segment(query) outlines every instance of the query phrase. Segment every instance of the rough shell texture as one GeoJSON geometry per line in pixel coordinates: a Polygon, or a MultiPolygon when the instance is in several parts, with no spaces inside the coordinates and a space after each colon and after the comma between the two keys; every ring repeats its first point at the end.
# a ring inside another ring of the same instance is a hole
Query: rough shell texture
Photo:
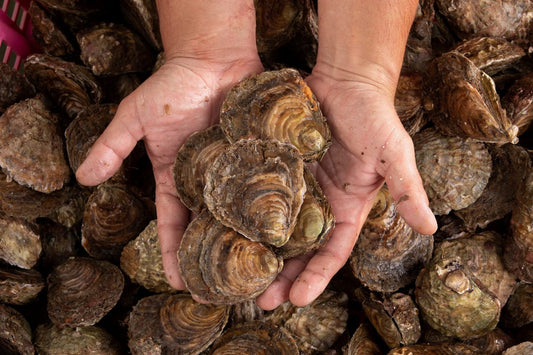
{"type": "Polygon", "coordinates": [[[41,355],[54,355],[58,354],[67,355],[76,355],[83,354],[90,355],[94,354],[117,355],[121,354],[119,346],[116,339],[107,331],[97,326],[88,326],[72,328],[68,327],[59,327],[51,323],[37,325],[35,332],[34,342],[37,353],[41,355]]]}
{"type": "Polygon", "coordinates": [[[137,32],[124,25],[116,23],[103,23],[77,33],[77,38],[81,51],[80,58],[87,67],[90,68],[93,74],[98,76],[105,75],[116,75],[134,72],[150,72],[155,62],[155,53],[152,49],[137,32]]]}
{"type": "Polygon", "coordinates": [[[400,119],[405,129],[411,136],[420,130],[427,122],[429,117],[425,113],[423,106],[423,75],[414,71],[404,69],[400,75],[396,89],[394,105],[400,119]]]}
{"type": "Polygon", "coordinates": [[[253,137],[261,139],[273,139],[294,145],[307,161],[320,159],[325,153],[331,144],[331,134],[325,118],[320,109],[318,101],[299,73],[293,69],[283,69],[279,70],[268,71],[246,78],[230,89],[222,105],[220,116],[220,125],[231,143],[243,137],[253,137]]]}
{"type": "Polygon", "coordinates": [[[14,104],[0,116],[0,165],[5,173],[20,184],[30,187],[37,191],[47,193],[61,189],[70,178],[71,171],[66,160],[63,137],[60,133],[58,118],[50,109],[46,101],[40,95],[14,104]]]}
{"type": "Polygon", "coordinates": [[[67,326],[74,327],[94,325],[104,317],[117,303],[122,293],[124,286],[124,276],[118,267],[107,261],[83,257],[75,257],[69,259],[55,268],[48,276],[47,281],[48,286],[47,303],[48,316],[53,323],[58,326],[67,326]]]}
{"type": "Polygon", "coordinates": [[[456,51],[450,51],[435,59],[428,71],[429,78],[427,91],[434,101],[434,109],[431,113],[431,119],[437,128],[446,134],[465,138],[469,138],[484,142],[497,143],[517,143],[518,128],[510,120],[501,106],[500,98],[492,78],[480,69],[468,58],[456,51]]]}
{"type": "Polygon", "coordinates": [[[351,337],[349,342],[343,350],[343,355],[382,355],[383,353],[379,345],[379,340],[377,336],[373,327],[367,322],[362,322],[358,327],[354,333],[351,337]]]}
{"type": "Polygon", "coordinates": [[[6,354],[10,354],[31,355],[35,354],[35,349],[32,340],[32,335],[30,325],[23,315],[13,308],[6,305],[0,304],[0,349],[6,354]]]}
{"type": "Polygon", "coordinates": [[[190,295],[184,294],[157,294],[140,299],[133,308],[127,320],[129,340],[128,345],[132,354],[198,354],[205,350],[222,332],[228,320],[230,307],[202,304],[194,301],[190,295]]]}
{"type": "Polygon", "coordinates": [[[181,202],[188,208],[198,214],[205,206],[203,196],[203,191],[206,183],[205,174],[217,156],[222,153],[229,143],[219,125],[214,125],[202,130],[196,132],[189,136],[185,142],[180,148],[177,154],[173,169],[173,174],[177,192],[181,202]]]}
{"type": "Polygon", "coordinates": [[[502,97],[501,101],[504,108],[512,123],[518,127],[520,135],[527,131],[533,121],[533,73],[522,76],[513,83],[502,97]]]}
{"type": "Polygon", "coordinates": [[[10,106],[20,101],[35,96],[35,89],[22,72],[14,70],[9,64],[1,62],[0,65],[0,115],[10,106]]]}
{"type": "Polygon", "coordinates": [[[301,207],[306,189],[303,173],[304,167],[302,159],[292,146],[274,141],[267,141],[255,139],[243,139],[231,145],[220,154],[206,172],[206,185],[204,189],[204,200],[209,210],[220,222],[252,240],[259,241],[277,246],[281,246],[286,243],[295,227],[297,217],[301,207]]]}
{"type": "Polygon", "coordinates": [[[53,268],[66,261],[69,257],[77,255],[81,250],[79,229],[75,227],[68,227],[48,219],[38,219],[39,227],[39,233],[41,238],[42,250],[39,262],[39,268],[46,274],[50,272],[53,268]]]}
{"type": "Polygon", "coordinates": [[[349,264],[354,275],[366,286],[371,290],[383,292],[393,292],[413,282],[421,268],[426,265],[431,257],[433,249],[433,237],[429,235],[422,235],[414,231],[399,214],[396,205],[386,185],[379,191],[372,207],[359,235],[358,239],[349,259],[349,264]]]}
{"type": "Polygon", "coordinates": [[[511,347],[505,350],[502,354],[503,355],[519,355],[533,353],[533,342],[531,341],[526,341],[511,347]]]}
{"type": "Polygon", "coordinates": [[[42,275],[39,271],[33,269],[27,270],[8,267],[2,266],[4,267],[0,267],[0,301],[10,304],[21,305],[29,303],[35,300],[37,296],[45,287],[45,281],[42,275]]]}
{"type": "Polygon", "coordinates": [[[513,293],[510,297],[502,310],[501,321],[502,326],[508,328],[517,328],[533,322],[533,304],[533,284],[524,282],[520,282],[513,293]]]}
{"type": "Polygon", "coordinates": [[[259,242],[253,241],[220,224],[208,211],[204,211],[189,223],[181,241],[178,251],[178,257],[180,272],[188,290],[197,297],[206,301],[217,304],[233,304],[252,299],[265,290],[274,280],[281,270],[283,263],[272,251],[259,242]]]}
{"type": "Polygon", "coordinates": [[[348,296],[344,293],[326,289],[321,295],[308,305],[303,307],[296,307],[289,302],[285,302],[265,317],[266,319],[278,326],[286,329],[291,336],[295,339],[301,354],[313,354],[323,352],[329,349],[341,335],[346,330],[348,317],[348,296]]]}
{"type": "Polygon", "coordinates": [[[390,351],[387,355],[483,355],[476,347],[469,345],[461,343],[447,342],[448,343],[436,344],[417,344],[394,349],[390,351]]]}
{"type": "Polygon", "coordinates": [[[465,341],[466,344],[474,346],[480,350],[484,355],[500,355],[504,350],[513,345],[516,344],[516,340],[510,335],[506,333],[500,328],[495,328],[495,329],[481,337],[476,338],[465,341]]]}
{"type": "Polygon", "coordinates": [[[467,207],[479,198],[486,186],[492,171],[492,160],[489,152],[485,144],[468,139],[462,139],[458,137],[444,136],[433,128],[427,128],[414,136],[415,153],[418,169],[422,178],[424,187],[429,199],[431,211],[438,215],[446,214],[453,210],[458,210],[467,207]]]}
{"type": "Polygon", "coordinates": [[[39,233],[36,225],[25,220],[13,217],[8,217],[0,216],[0,259],[9,264],[25,269],[29,269],[36,265],[42,250],[42,246],[39,233]]]}
{"type": "Polygon", "coordinates": [[[160,245],[157,230],[157,220],[151,220],[144,230],[133,240],[132,240],[125,245],[121,253],[120,262],[121,269],[129,276],[131,280],[150,291],[158,293],[166,292],[170,292],[174,290],[167,281],[163,267],[160,245]]]}
{"type": "Polygon", "coordinates": [[[142,35],[142,36],[151,47],[158,52],[163,50],[161,36],[159,30],[159,17],[155,2],[148,0],[126,0],[120,2],[121,13],[123,13],[125,18],[129,25],[142,35]]]}
{"type": "Polygon", "coordinates": [[[227,329],[223,333],[214,343],[210,350],[209,355],[215,355],[232,354],[236,355],[243,354],[286,355],[300,354],[298,348],[294,339],[286,330],[267,321],[255,321],[237,325],[227,329]]]}
{"type": "Polygon", "coordinates": [[[417,279],[415,292],[416,300],[424,320],[432,327],[445,335],[463,339],[475,338],[484,335],[495,328],[499,320],[501,309],[506,302],[516,283],[515,277],[504,268],[502,258],[502,238],[498,233],[491,231],[486,231],[477,234],[440,243],[435,249],[434,255],[429,266],[420,273],[417,279]]]}

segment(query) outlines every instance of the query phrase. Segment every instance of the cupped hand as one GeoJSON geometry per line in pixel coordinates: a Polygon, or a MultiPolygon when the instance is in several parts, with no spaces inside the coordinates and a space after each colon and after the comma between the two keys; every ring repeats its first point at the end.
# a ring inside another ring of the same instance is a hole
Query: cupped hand
{"type": "Polygon", "coordinates": [[[312,169],[329,201],[336,220],[335,228],[329,241],[316,252],[288,260],[282,272],[277,279],[256,301],[263,309],[273,309],[286,300],[290,300],[294,305],[303,306],[313,301],[326,287],[331,279],[347,261],[379,189],[385,182],[398,205],[398,211],[410,226],[422,234],[433,234],[437,228],[436,220],[428,206],[428,201],[416,165],[412,140],[401,124],[394,107],[394,89],[382,87],[371,80],[359,80],[343,81],[335,80],[314,71],[306,80],[318,99],[332,131],[332,145],[320,163],[314,163],[312,169]]]}
{"type": "Polygon", "coordinates": [[[245,76],[262,71],[262,67],[258,56],[227,63],[213,63],[185,58],[168,58],[164,65],[121,102],[112,121],[92,147],[86,159],[76,172],[77,179],[83,185],[94,186],[110,178],[119,168],[123,161],[131,152],[139,140],[144,140],[147,153],[151,161],[156,185],[156,205],[159,235],[165,272],[170,285],[177,289],[184,289],[185,285],[180,277],[177,262],[177,249],[184,231],[189,221],[189,212],[178,200],[172,173],[172,168],[177,152],[188,136],[195,131],[211,126],[219,120],[219,108],[227,90],[245,76]]]}

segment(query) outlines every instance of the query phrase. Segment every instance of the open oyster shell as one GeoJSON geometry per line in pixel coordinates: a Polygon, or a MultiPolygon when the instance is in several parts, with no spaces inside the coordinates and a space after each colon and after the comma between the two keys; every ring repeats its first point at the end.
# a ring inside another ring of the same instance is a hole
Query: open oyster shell
{"type": "Polygon", "coordinates": [[[0,301],[10,304],[17,305],[23,305],[33,301],[37,298],[37,296],[45,287],[45,281],[42,275],[39,271],[32,269],[27,270],[10,267],[0,266],[0,301]]]}
{"type": "Polygon", "coordinates": [[[232,144],[219,155],[209,167],[205,177],[204,200],[210,212],[223,224],[231,228],[250,239],[270,244],[278,247],[286,243],[294,229],[297,217],[301,207],[306,189],[303,173],[304,167],[302,159],[294,147],[290,145],[271,140],[247,139],[242,139],[232,144]]]}
{"type": "Polygon", "coordinates": [[[30,325],[24,316],[20,312],[9,306],[0,303],[0,348],[4,354],[10,354],[31,355],[35,354],[35,349],[32,340],[32,334],[30,325]]]}
{"type": "Polygon", "coordinates": [[[230,89],[222,105],[220,116],[220,125],[231,143],[243,137],[253,137],[261,139],[273,139],[294,145],[306,161],[320,160],[331,144],[331,134],[325,118],[320,109],[318,101],[299,73],[294,69],[289,68],[278,70],[268,71],[246,78],[230,89]]]}
{"type": "Polygon", "coordinates": [[[205,301],[217,304],[236,304],[254,298],[266,289],[274,280],[282,268],[283,260],[275,255],[273,251],[258,242],[248,239],[217,221],[208,211],[204,211],[190,222],[182,238],[178,251],[178,259],[180,272],[188,290],[194,295],[205,301]]]}
{"type": "Polygon", "coordinates": [[[442,242],[436,246],[433,258],[427,268],[423,269],[417,278],[415,292],[415,297],[423,318],[430,326],[447,336],[452,336],[463,340],[482,336],[495,328],[499,320],[501,309],[511,294],[516,283],[515,277],[504,268],[502,257],[503,237],[494,231],[485,231],[469,236],[442,242]]]}
{"type": "Polygon", "coordinates": [[[429,201],[429,205],[434,214],[439,215],[446,214],[453,210],[459,210],[467,207],[479,198],[488,183],[492,170],[492,160],[488,149],[484,143],[452,136],[446,136],[440,133],[434,128],[426,128],[415,135],[413,139],[417,164],[429,201]]]}
{"type": "Polygon", "coordinates": [[[42,246],[38,229],[34,223],[18,218],[12,217],[8,217],[0,215],[0,259],[9,264],[25,269],[30,269],[37,264],[42,250],[42,246]]]}
{"type": "Polygon", "coordinates": [[[10,106],[25,99],[32,97],[36,94],[35,89],[22,72],[15,70],[8,64],[2,62],[0,65],[0,115],[10,106]]]}
{"type": "Polygon", "coordinates": [[[10,107],[0,116],[0,165],[4,172],[20,184],[30,187],[35,190],[46,193],[61,189],[70,178],[71,172],[67,162],[64,147],[64,142],[60,130],[58,117],[51,111],[49,106],[42,96],[38,96],[18,102],[10,107]]]}
{"type": "Polygon", "coordinates": [[[349,265],[354,275],[366,286],[371,290],[382,292],[393,292],[413,282],[416,278],[420,269],[425,266],[431,257],[433,249],[433,237],[429,235],[422,235],[414,231],[397,212],[397,205],[394,201],[387,187],[383,186],[378,192],[372,208],[365,222],[349,259],[349,265]]]}
{"type": "Polygon", "coordinates": [[[185,293],[178,294],[158,294],[145,297],[139,300],[132,310],[128,318],[128,333],[129,337],[128,346],[133,355],[155,354],[200,354],[221,334],[228,320],[230,307],[226,306],[202,304],[194,301],[190,295],[185,293]]]}
{"type": "Polygon", "coordinates": [[[74,327],[94,325],[102,319],[117,303],[122,293],[124,286],[124,277],[120,269],[110,262],[86,257],[74,257],[57,266],[48,276],[47,281],[48,286],[47,301],[47,309],[50,320],[56,325],[74,327]]]}

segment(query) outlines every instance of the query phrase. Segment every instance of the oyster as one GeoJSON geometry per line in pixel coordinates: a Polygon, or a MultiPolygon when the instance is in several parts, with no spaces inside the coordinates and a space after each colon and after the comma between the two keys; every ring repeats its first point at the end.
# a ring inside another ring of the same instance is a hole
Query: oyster
{"type": "Polygon", "coordinates": [[[248,239],[231,229],[220,224],[208,211],[205,210],[190,222],[182,238],[178,251],[178,259],[181,276],[191,294],[208,302],[219,304],[235,304],[254,298],[268,287],[274,280],[281,270],[283,263],[282,259],[278,257],[269,249],[262,244],[248,239]]]}
{"type": "Polygon", "coordinates": [[[217,156],[206,172],[205,179],[206,183],[203,193],[205,203],[212,215],[223,224],[231,228],[250,239],[273,245],[278,247],[286,243],[295,227],[297,217],[301,207],[306,189],[305,181],[303,177],[303,161],[295,148],[290,145],[273,141],[267,141],[255,139],[242,139],[230,146],[217,156]]]}
{"type": "Polygon", "coordinates": [[[456,342],[446,342],[448,343],[434,344],[416,344],[393,349],[386,355],[483,355],[483,353],[473,346],[462,343],[456,342]]]}
{"type": "Polygon", "coordinates": [[[428,64],[434,57],[432,42],[434,27],[435,27],[436,17],[434,5],[434,0],[422,0],[418,2],[417,10],[407,39],[403,63],[403,67],[410,70],[414,70],[418,72],[423,72],[428,64]]]}
{"type": "Polygon", "coordinates": [[[350,268],[356,277],[371,290],[382,292],[393,292],[413,282],[416,278],[420,269],[428,262],[431,257],[433,249],[433,237],[429,235],[422,235],[414,231],[397,212],[397,205],[393,200],[387,187],[383,186],[378,192],[372,208],[361,230],[360,234],[349,259],[350,268]]]}
{"type": "Polygon", "coordinates": [[[43,218],[38,220],[40,238],[41,236],[42,252],[39,261],[39,269],[46,273],[50,272],[54,268],[65,261],[70,257],[76,256],[81,249],[79,228],[75,227],[67,227],[51,220],[43,218]]]}
{"type": "Polygon", "coordinates": [[[173,170],[173,175],[178,196],[181,202],[193,212],[198,214],[205,206],[203,195],[203,191],[206,184],[206,172],[213,163],[215,158],[225,150],[229,143],[219,125],[214,125],[202,130],[194,133],[190,135],[178,151],[173,170]]]}
{"type": "Polygon", "coordinates": [[[23,305],[34,301],[39,293],[45,288],[45,280],[39,271],[32,269],[27,270],[10,267],[0,267],[0,301],[10,304],[17,305],[23,305]]]}
{"type": "Polygon", "coordinates": [[[10,354],[31,355],[35,354],[35,349],[32,340],[31,328],[27,320],[20,312],[9,306],[0,303],[0,348],[4,354],[10,354]]]}
{"type": "Polygon", "coordinates": [[[526,341],[519,344],[513,346],[505,350],[502,354],[503,355],[521,355],[531,353],[533,352],[533,342],[531,341],[526,341]]]}
{"type": "Polygon", "coordinates": [[[283,328],[266,321],[254,321],[251,322],[239,324],[225,330],[220,337],[216,339],[209,351],[209,355],[215,355],[232,354],[236,355],[243,354],[288,355],[300,354],[295,341],[289,333],[283,328]]]}
{"type": "Polygon", "coordinates": [[[228,320],[230,307],[226,306],[202,304],[194,301],[190,295],[185,293],[178,294],[158,294],[141,298],[133,308],[128,318],[128,332],[129,338],[128,345],[132,354],[200,354],[221,334],[228,320]]]}
{"type": "Polygon", "coordinates": [[[348,316],[348,296],[344,293],[326,289],[320,296],[308,305],[303,307],[297,307],[286,301],[265,317],[266,321],[270,321],[275,325],[285,329],[295,340],[301,354],[312,354],[321,353],[329,349],[335,342],[346,331],[348,316]]]}
{"type": "Polygon", "coordinates": [[[135,29],[154,50],[159,52],[163,49],[161,37],[159,29],[159,16],[157,10],[155,1],[151,0],[126,0],[120,2],[120,6],[121,12],[130,26],[135,29]]]}
{"type": "Polygon", "coordinates": [[[533,121],[533,72],[522,76],[513,83],[502,97],[502,105],[510,119],[512,123],[518,127],[520,135],[527,131],[533,121]]]}
{"type": "Polygon", "coordinates": [[[36,350],[39,355],[53,355],[60,354],[65,355],[94,354],[117,355],[122,353],[117,341],[109,332],[98,326],[86,326],[73,328],[67,327],[58,327],[52,323],[38,324],[35,330],[35,337],[34,341],[36,350]]]}
{"type": "Polygon", "coordinates": [[[507,348],[516,343],[516,341],[509,335],[504,332],[499,328],[495,328],[495,329],[481,337],[472,339],[465,341],[466,344],[474,346],[480,350],[484,355],[499,355],[507,348]]]}
{"type": "Polygon", "coordinates": [[[0,165],[4,172],[19,184],[27,186],[37,191],[47,193],[61,189],[70,178],[71,172],[65,157],[64,142],[59,132],[59,123],[57,117],[50,109],[47,103],[41,95],[22,101],[9,107],[0,117],[0,165]]]}
{"type": "Polygon", "coordinates": [[[343,350],[343,355],[382,355],[383,353],[380,348],[378,339],[372,326],[368,322],[364,322],[359,325],[348,343],[343,350]]]}
{"type": "Polygon", "coordinates": [[[489,332],[495,328],[499,320],[501,309],[511,294],[516,283],[515,277],[504,268],[502,259],[503,237],[494,231],[485,231],[473,235],[439,243],[436,247],[433,257],[428,267],[422,270],[416,281],[415,295],[422,317],[429,325],[443,334],[465,340],[481,336],[489,332]]]}
{"type": "Polygon", "coordinates": [[[116,75],[134,72],[151,72],[152,68],[155,63],[156,54],[148,45],[141,36],[125,25],[116,23],[103,23],[78,32],[76,36],[81,50],[80,58],[87,67],[90,68],[93,74],[98,76],[107,75],[116,75]]]}
{"type": "Polygon", "coordinates": [[[406,130],[411,136],[422,129],[422,127],[428,122],[428,117],[423,106],[423,76],[417,72],[404,69],[399,77],[398,83],[396,89],[394,105],[400,119],[406,130]]]}
{"type": "Polygon", "coordinates": [[[508,142],[517,143],[518,128],[510,121],[502,107],[493,79],[481,70],[469,59],[457,51],[450,51],[433,60],[428,72],[429,77],[427,90],[433,101],[434,108],[431,112],[431,119],[437,128],[445,134],[465,138],[469,138],[483,142],[504,144],[508,142]]]}
{"type": "Polygon", "coordinates": [[[479,198],[488,183],[492,170],[492,161],[489,151],[484,143],[458,137],[446,136],[440,133],[434,128],[427,128],[417,133],[413,138],[417,165],[429,200],[429,205],[434,214],[439,215],[446,214],[453,210],[459,210],[467,207],[479,198]]]}
{"type": "Polygon", "coordinates": [[[36,93],[35,89],[22,72],[15,70],[8,64],[2,62],[0,65],[0,115],[10,106],[18,102],[28,98],[33,97],[36,93]]]}
{"type": "MultiPolygon", "coordinates": [[[[60,58],[45,54],[32,54],[26,58],[24,68],[25,72],[31,83],[35,85],[38,91],[47,95],[57,104],[68,117],[70,121],[83,109],[92,104],[100,102],[102,95],[101,88],[89,69],[84,66],[60,58]]],[[[62,125],[65,127],[69,124],[67,122],[62,125]]]]}
{"type": "Polygon", "coordinates": [[[502,310],[501,319],[501,325],[506,328],[517,328],[533,322],[533,299],[533,284],[524,282],[520,282],[513,293],[510,297],[502,310]]]}
{"type": "Polygon", "coordinates": [[[35,224],[19,218],[0,216],[0,259],[9,264],[25,269],[29,269],[36,265],[42,250],[41,242],[37,227],[35,224]]]}
{"type": "Polygon", "coordinates": [[[84,257],[74,257],[57,266],[48,276],[47,281],[48,286],[47,301],[47,309],[50,320],[59,327],[67,326],[71,327],[88,326],[96,324],[116,305],[122,293],[124,286],[124,276],[118,267],[107,261],[84,257]]]}
{"type": "Polygon", "coordinates": [[[259,320],[263,321],[265,318],[265,311],[258,306],[254,298],[253,299],[234,304],[231,308],[230,318],[229,325],[235,325],[241,323],[249,322],[259,320]]]}
{"type": "Polygon", "coordinates": [[[157,230],[157,220],[153,219],[137,237],[126,244],[121,252],[120,263],[121,269],[129,276],[131,280],[149,290],[156,293],[169,292],[174,291],[167,281],[163,267],[160,245],[157,230]]]}
{"type": "Polygon", "coordinates": [[[246,78],[230,89],[222,105],[220,116],[220,123],[223,130],[230,142],[234,142],[243,137],[253,137],[261,139],[273,139],[294,145],[306,161],[320,160],[331,144],[331,134],[325,118],[320,110],[318,101],[299,73],[293,69],[288,68],[279,70],[268,71],[246,78]]]}

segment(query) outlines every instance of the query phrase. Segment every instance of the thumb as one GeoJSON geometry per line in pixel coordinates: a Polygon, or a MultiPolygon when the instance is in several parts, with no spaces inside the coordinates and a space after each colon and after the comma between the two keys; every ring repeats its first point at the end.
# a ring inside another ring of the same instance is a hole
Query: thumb
{"type": "Polygon", "coordinates": [[[142,128],[139,122],[130,111],[129,106],[125,105],[124,102],[119,106],[113,119],[98,139],[94,143],[84,161],[79,167],[76,172],[76,178],[80,184],[88,186],[94,186],[103,182],[112,176],[120,167],[124,159],[128,156],[142,136],[142,128]]]}

